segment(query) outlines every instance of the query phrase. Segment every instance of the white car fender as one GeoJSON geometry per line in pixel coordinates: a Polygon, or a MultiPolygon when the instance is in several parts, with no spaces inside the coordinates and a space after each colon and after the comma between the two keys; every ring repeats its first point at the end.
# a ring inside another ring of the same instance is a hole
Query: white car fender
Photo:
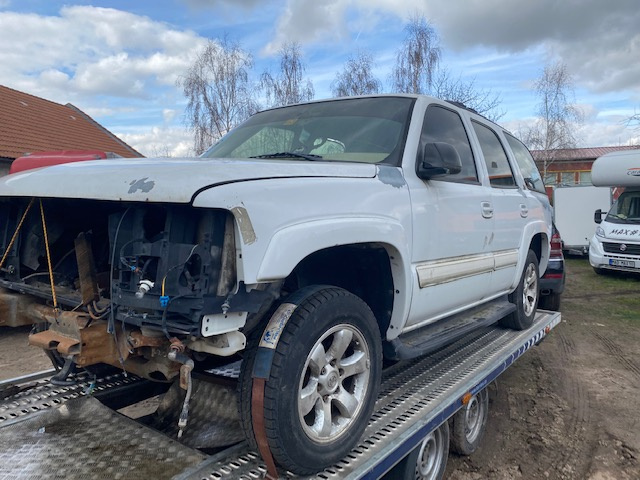
{"type": "Polygon", "coordinates": [[[379,243],[386,249],[390,257],[396,300],[393,310],[388,338],[397,336],[402,329],[411,303],[411,276],[410,257],[407,247],[407,233],[401,224],[391,222],[386,218],[364,217],[348,218],[329,218],[297,224],[280,230],[272,236],[257,274],[257,282],[265,282],[287,277],[303,259],[320,250],[336,246],[363,243],[379,243]]]}

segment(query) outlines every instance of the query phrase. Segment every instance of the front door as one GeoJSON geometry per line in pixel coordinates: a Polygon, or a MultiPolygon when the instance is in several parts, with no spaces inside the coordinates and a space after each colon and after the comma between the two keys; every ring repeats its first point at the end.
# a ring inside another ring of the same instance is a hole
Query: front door
{"type": "Polygon", "coordinates": [[[490,293],[491,273],[494,265],[492,251],[494,215],[491,189],[480,181],[478,166],[471,149],[468,135],[461,118],[456,112],[440,105],[430,105],[426,111],[419,148],[423,148],[425,144],[435,142],[447,142],[455,147],[462,161],[462,171],[458,174],[425,181],[412,176],[408,180],[412,205],[413,225],[413,242],[412,263],[415,270],[416,280],[413,290],[411,313],[406,326],[409,330],[434,321],[476,303],[490,293]]]}

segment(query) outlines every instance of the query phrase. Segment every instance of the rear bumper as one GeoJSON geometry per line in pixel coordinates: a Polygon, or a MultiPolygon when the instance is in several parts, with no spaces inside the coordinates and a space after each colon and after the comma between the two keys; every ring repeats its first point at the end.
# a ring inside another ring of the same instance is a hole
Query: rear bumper
{"type": "Polygon", "coordinates": [[[540,291],[542,295],[557,294],[561,294],[564,290],[565,282],[564,265],[564,261],[560,259],[551,259],[546,270],[544,275],[540,280],[540,291]]]}

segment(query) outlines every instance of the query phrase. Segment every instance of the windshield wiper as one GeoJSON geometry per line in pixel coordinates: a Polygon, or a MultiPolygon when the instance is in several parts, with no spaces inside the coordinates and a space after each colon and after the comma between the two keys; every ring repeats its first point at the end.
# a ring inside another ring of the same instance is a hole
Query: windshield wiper
{"type": "Polygon", "coordinates": [[[267,154],[252,156],[248,158],[260,158],[267,159],[274,158],[272,159],[281,158],[301,158],[309,160],[319,160],[323,158],[322,156],[313,154],[306,154],[290,152],[279,152],[275,153],[267,154]]]}

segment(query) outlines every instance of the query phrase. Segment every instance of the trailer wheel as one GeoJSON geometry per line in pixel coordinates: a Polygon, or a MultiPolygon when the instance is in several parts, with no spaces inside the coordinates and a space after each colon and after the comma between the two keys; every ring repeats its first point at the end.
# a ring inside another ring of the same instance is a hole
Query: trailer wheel
{"type": "Polygon", "coordinates": [[[462,455],[470,455],[477,449],[485,432],[488,415],[488,389],[484,388],[470,399],[468,403],[459,410],[451,419],[451,449],[455,452],[462,455]]]}
{"type": "MultiPolygon", "coordinates": [[[[264,422],[269,449],[276,463],[288,470],[300,474],[311,474],[323,469],[344,457],[359,439],[367,424],[373,409],[379,388],[382,360],[380,332],[375,318],[368,305],[359,298],[343,289],[332,287],[307,287],[286,298],[286,303],[295,305],[295,309],[286,323],[277,343],[268,377],[264,389],[264,422]]],[[[241,368],[240,408],[243,428],[251,446],[255,448],[256,443],[251,414],[251,396],[252,372],[256,357],[254,353],[249,353],[241,368]]]]}
{"type": "Polygon", "coordinates": [[[435,430],[427,435],[418,447],[410,453],[385,476],[385,480],[439,480],[443,478],[445,472],[449,449],[449,426],[447,420],[435,430]]]}
{"type": "Polygon", "coordinates": [[[500,320],[500,325],[517,330],[523,330],[531,326],[535,317],[539,295],[539,275],[538,260],[535,252],[529,249],[521,278],[515,291],[509,295],[509,301],[516,305],[516,311],[500,320]]]}

